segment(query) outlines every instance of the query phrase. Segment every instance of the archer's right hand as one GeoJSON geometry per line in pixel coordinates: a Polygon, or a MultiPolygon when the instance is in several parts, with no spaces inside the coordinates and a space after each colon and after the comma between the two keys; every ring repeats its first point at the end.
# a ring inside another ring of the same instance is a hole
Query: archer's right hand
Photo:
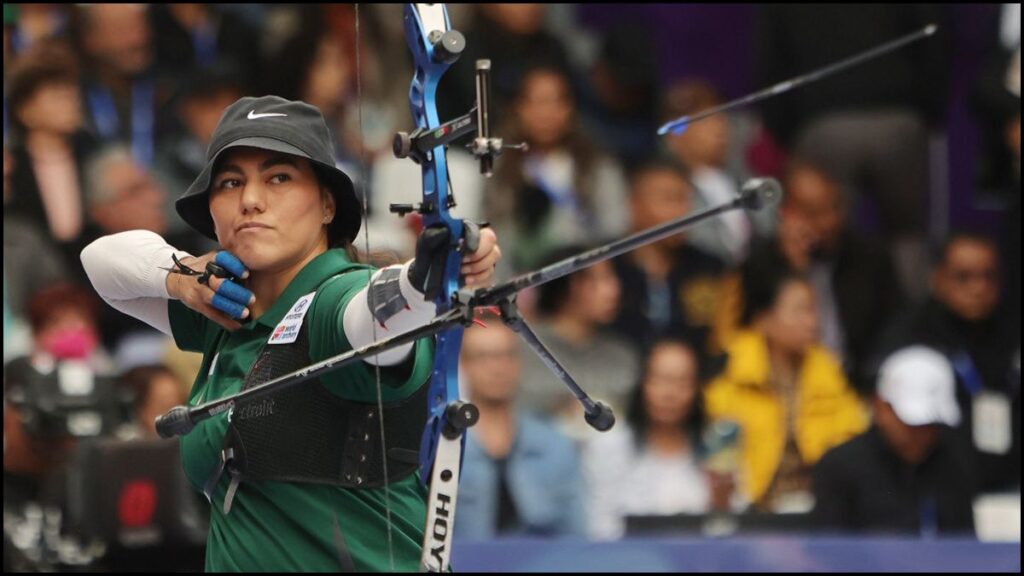
{"type": "Polygon", "coordinates": [[[187,257],[179,260],[182,264],[196,271],[205,272],[209,263],[215,263],[232,275],[224,278],[209,274],[207,283],[199,283],[199,277],[172,272],[168,274],[166,281],[167,290],[171,298],[180,300],[187,307],[200,313],[231,332],[241,327],[239,320],[247,320],[252,314],[251,308],[255,301],[254,294],[234,280],[248,278],[249,272],[238,259],[226,251],[214,251],[198,257],[187,257]]]}

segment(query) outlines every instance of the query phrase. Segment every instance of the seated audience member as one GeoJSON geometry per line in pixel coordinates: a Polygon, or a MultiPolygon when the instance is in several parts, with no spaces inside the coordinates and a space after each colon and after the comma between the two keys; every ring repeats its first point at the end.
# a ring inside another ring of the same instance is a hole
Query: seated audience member
{"type": "Polygon", "coordinates": [[[122,141],[130,146],[133,158],[146,167],[151,167],[158,147],[170,134],[172,124],[170,111],[167,106],[172,94],[173,80],[157,77],[154,53],[154,40],[149,12],[151,7],[145,4],[94,4],[76,4],[74,32],[77,42],[76,48],[84,63],[82,90],[85,99],[86,121],[95,136],[102,142],[122,141]]]}
{"type": "MultiPolygon", "coordinates": [[[[613,260],[614,269],[628,297],[623,299],[614,324],[615,330],[642,350],[660,335],[670,331],[684,335],[696,345],[697,351],[701,355],[720,351],[708,340],[719,303],[718,297],[725,265],[717,258],[690,243],[689,231],[637,249],[613,260]]],[[[633,233],[682,217],[691,211],[694,192],[684,169],[670,160],[653,160],[641,166],[631,175],[630,208],[633,233]]]]}
{"type": "Polygon", "coordinates": [[[950,235],[938,252],[930,280],[930,297],[921,307],[896,322],[886,334],[880,346],[880,354],[914,343],[924,344],[943,352],[952,364],[957,377],[956,397],[963,416],[957,432],[971,445],[981,492],[1012,489],[1020,485],[1021,410],[1018,367],[1013,362],[1019,362],[1019,342],[1013,333],[1012,320],[1000,311],[1000,271],[998,250],[994,241],[985,235],[960,230],[950,235]]]}
{"type": "Polygon", "coordinates": [[[252,86],[259,73],[261,58],[252,52],[259,47],[260,39],[244,19],[223,13],[218,5],[198,3],[155,4],[151,9],[150,20],[153,28],[154,48],[156,67],[164,74],[179,78],[188,75],[191,70],[207,68],[219,61],[232,60],[240,66],[241,77],[247,86],[252,86]]]}
{"type": "Polygon", "coordinates": [[[70,6],[53,3],[19,3],[4,5],[5,66],[7,63],[8,49],[12,55],[19,55],[39,44],[55,39],[60,39],[68,33],[68,27],[70,6]]]}
{"type": "Polygon", "coordinates": [[[687,514],[702,514],[714,509],[727,508],[732,485],[725,475],[714,475],[704,467],[705,446],[702,442],[706,420],[699,377],[698,354],[686,341],[667,338],[660,340],[652,347],[628,414],[609,431],[596,437],[584,447],[583,459],[589,506],[588,533],[594,538],[611,539],[623,536],[625,517],[630,516],[687,514]]]}
{"type": "Polygon", "coordinates": [[[822,527],[847,531],[896,533],[909,532],[929,536],[939,532],[947,534],[973,534],[973,482],[970,464],[963,446],[950,431],[961,421],[961,412],[954,395],[955,383],[952,367],[943,355],[932,349],[918,345],[899,350],[887,358],[880,369],[877,391],[873,400],[874,424],[868,431],[833,449],[823,456],[814,469],[815,517],[822,527]]]}
{"type": "MultiPolygon", "coordinates": [[[[175,122],[181,126],[175,135],[164,140],[156,153],[153,173],[172,191],[166,204],[166,212],[174,215],[173,203],[182,191],[187,190],[193,179],[205,166],[207,149],[217,124],[225,109],[246,94],[238,68],[229,62],[219,62],[209,67],[194,71],[182,80],[172,106],[175,122]]],[[[185,222],[175,217],[168,223],[174,231],[189,229],[185,222]]]]}
{"type": "Polygon", "coordinates": [[[657,134],[658,62],[655,41],[647,24],[628,19],[616,23],[602,33],[600,41],[600,50],[587,73],[587,88],[580,93],[581,116],[587,129],[629,168],[635,167],[654,154],[660,138],[657,134]]]}
{"type": "MultiPolygon", "coordinates": [[[[37,498],[41,484],[49,474],[57,471],[69,455],[74,443],[71,437],[37,437],[30,432],[23,421],[23,410],[17,405],[30,394],[25,387],[53,372],[61,361],[82,361],[94,374],[109,375],[112,371],[111,362],[98,346],[99,338],[96,323],[96,303],[85,289],[62,283],[42,290],[29,301],[28,316],[32,332],[33,348],[29,355],[12,360],[4,366],[5,403],[4,412],[4,484],[5,502],[19,503],[37,498]],[[8,489],[18,496],[12,500],[8,500],[8,489]]],[[[74,383],[83,381],[75,378],[74,383]]]]}
{"type": "MultiPolygon", "coordinates": [[[[166,193],[150,172],[135,160],[126,146],[113,143],[94,155],[85,168],[85,188],[87,212],[90,222],[77,249],[78,254],[91,242],[102,236],[138,229],[149,230],[159,234],[175,246],[194,254],[205,252],[210,243],[200,239],[193,231],[169,232],[166,208],[166,193]]],[[[168,337],[144,323],[104,305],[102,309],[100,326],[104,345],[115,354],[120,363],[133,365],[157,363],[162,352],[162,345],[168,337]]],[[[78,272],[82,283],[89,282],[84,270],[79,265],[78,272]]]]}
{"type": "MultiPolygon", "coordinates": [[[[624,414],[632,389],[636,384],[640,363],[637,351],[624,337],[607,330],[617,313],[622,291],[611,264],[603,262],[591,267],[541,285],[536,303],[538,318],[531,326],[538,337],[588,394],[610,406],[616,414],[624,414]]],[[[566,387],[534,353],[524,356],[521,404],[542,415],[556,419],[574,437],[589,437],[593,431],[584,421],[582,407],[566,387]]],[[[583,249],[570,247],[552,256],[551,262],[579,253],[583,249]]]]}
{"type": "Polygon", "coordinates": [[[30,221],[6,209],[12,194],[11,177],[14,171],[15,162],[5,143],[3,168],[4,174],[3,186],[4,202],[3,227],[3,264],[5,321],[4,342],[4,362],[26,353],[31,346],[28,327],[25,323],[29,298],[48,286],[67,279],[68,275],[64,259],[45,232],[30,221]]]}
{"type": "Polygon", "coordinates": [[[131,427],[125,431],[125,436],[141,439],[155,439],[159,438],[155,425],[156,419],[173,408],[186,403],[187,397],[185,390],[175,374],[168,367],[161,365],[137,366],[121,375],[118,383],[133,397],[133,410],[131,427]]]}
{"type": "MultiPolygon", "coordinates": [[[[671,156],[687,168],[694,188],[693,209],[698,210],[728,202],[739,195],[743,175],[728,166],[728,157],[733,140],[731,124],[728,115],[720,114],[692,124],[679,134],[670,133],[664,137],[663,144],[671,156]]],[[[748,212],[734,211],[724,214],[694,228],[688,233],[691,243],[707,251],[731,265],[739,264],[745,259],[755,232],[764,234],[773,226],[774,215],[769,211],[748,212]]],[[[711,84],[702,80],[688,80],[671,85],[662,98],[662,120],[667,121],[706,110],[723,103],[721,96],[711,84]]]]}
{"type": "Polygon", "coordinates": [[[839,55],[851,55],[931,24],[938,24],[938,33],[913,49],[901,51],[897,57],[878,60],[784,97],[772,99],[762,105],[764,124],[788,153],[810,159],[841,180],[855,210],[869,196],[876,210],[877,221],[904,292],[916,303],[924,299],[927,271],[927,211],[922,209],[929,197],[929,134],[943,130],[947,114],[953,40],[950,6],[892,4],[794,5],[766,5],[757,14],[754,37],[754,84],[767,86],[834,62],[839,55]]]}
{"type": "Polygon", "coordinates": [[[40,43],[15,60],[9,72],[5,71],[7,95],[11,125],[11,153],[14,161],[11,198],[4,208],[5,213],[15,214],[47,233],[61,248],[80,237],[85,221],[81,190],[81,166],[93,145],[93,139],[83,130],[82,99],[78,84],[78,66],[73,53],[61,44],[40,43]]]}
{"type": "Polygon", "coordinates": [[[516,398],[521,380],[520,357],[522,350],[517,335],[493,317],[487,328],[473,327],[465,331],[460,365],[469,399],[480,411],[480,421],[469,429],[460,484],[460,496],[456,510],[455,537],[461,539],[486,539],[498,536],[582,536],[584,532],[583,484],[577,455],[572,442],[551,425],[516,407],[516,398]]]}
{"type": "Polygon", "coordinates": [[[816,310],[812,288],[805,278],[783,269],[768,270],[762,289],[751,294],[745,304],[742,329],[727,347],[728,360],[723,372],[709,384],[705,397],[709,414],[713,419],[732,421],[740,427],[740,485],[742,493],[759,512],[807,512],[812,506],[810,490],[811,466],[829,449],[863,431],[867,425],[867,415],[854,390],[849,386],[838,361],[818,340],[816,310]]]}
{"type": "Polygon", "coordinates": [[[449,7],[450,19],[466,37],[465,49],[458,61],[469,64],[452,66],[438,84],[438,111],[442,119],[451,119],[465,113],[475,105],[475,69],[472,64],[483,57],[492,61],[491,96],[492,110],[509,111],[525,77],[533,67],[543,64],[565,69],[569,69],[569,56],[562,37],[545,29],[545,22],[548,6],[540,3],[480,3],[463,12],[465,17],[459,18],[453,13],[453,8],[460,9],[464,7],[454,4],[449,7]]]}
{"type": "Polygon", "coordinates": [[[485,194],[485,214],[503,234],[511,251],[504,260],[517,272],[533,268],[545,254],[571,244],[592,243],[620,237],[627,231],[629,220],[626,181],[619,164],[604,152],[580,129],[570,83],[566,73],[558,68],[545,66],[534,68],[524,76],[512,114],[513,126],[500,132],[507,143],[525,142],[529,147],[528,151],[508,150],[497,165],[491,189],[485,194]]]}
{"type": "Polygon", "coordinates": [[[761,271],[774,268],[787,268],[807,276],[814,293],[821,341],[840,360],[851,383],[860,390],[870,390],[872,385],[866,373],[865,363],[886,326],[900,309],[904,300],[891,259],[883,247],[859,236],[850,227],[847,203],[836,180],[820,169],[801,160],[793,160],[788,168],[784,180],[785,193],[779,213],[780,219],[776,238],[756,246],[748,260],[740,268],[738,290],[731,282],[721,310],[718,338],[727,341],[731,323],[736,323],[744,293],[757,289],[756,284],[765,276],[761,271]]]}

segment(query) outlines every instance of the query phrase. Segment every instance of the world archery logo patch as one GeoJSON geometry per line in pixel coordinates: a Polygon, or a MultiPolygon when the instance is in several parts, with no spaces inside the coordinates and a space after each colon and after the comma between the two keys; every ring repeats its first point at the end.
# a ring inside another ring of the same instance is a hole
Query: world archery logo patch
{"type": "Polygon", "coordinates": [[[298,299],[289,311],[275,328],[267,344],[286,344],[295,342],[298,336],[305,315],[308,311],[315,295],[315,291],[298,299]]]}

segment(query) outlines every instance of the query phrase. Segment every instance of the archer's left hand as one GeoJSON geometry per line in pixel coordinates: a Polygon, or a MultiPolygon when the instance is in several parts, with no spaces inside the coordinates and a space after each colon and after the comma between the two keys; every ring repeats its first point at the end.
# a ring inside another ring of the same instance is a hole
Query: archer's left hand
{"type": "Polygon", "coordinates": [[[463,264],[460,271],[462,280],[465,286],[472,287],[485,287],[491,283],[497,262],[501,260],[501,253],[496,234],[491,228],[487,227],[479,229],[480,240],[478,249],[474,252],[464,255],[463,264]]]}
{"type": "MultiPolygon", "coordinates": [[[[409,279],[415,288],[431,300],[435,299],[440,292],[444,266],[449,248],[449,230],[443,226],[436,226],[422,231],[417,242],[415,259],[409,271],[409,279]]],[[[464,236],[462,240],[465,246],[476,247],[473,251],[464,253],[460,275],[460,285],[477,288],[489,285],[493,277],[495,267],[501,256],[496,235],[489,227],[483,227],[467,220],[464,224],[464,236]]]]}

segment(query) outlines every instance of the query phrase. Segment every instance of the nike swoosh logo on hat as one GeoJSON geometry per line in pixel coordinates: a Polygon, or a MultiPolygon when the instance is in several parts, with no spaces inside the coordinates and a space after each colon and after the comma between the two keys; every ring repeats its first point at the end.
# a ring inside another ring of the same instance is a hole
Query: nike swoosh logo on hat
{"type": "Polygon", "coordinates": [[[256,119],[268,117],[287,116],[287,114],[281,113],[261,113],[259,114],[255,113],[255,110],[251,110],[248,114],[247,118],[251,120],[256,119]]]}

